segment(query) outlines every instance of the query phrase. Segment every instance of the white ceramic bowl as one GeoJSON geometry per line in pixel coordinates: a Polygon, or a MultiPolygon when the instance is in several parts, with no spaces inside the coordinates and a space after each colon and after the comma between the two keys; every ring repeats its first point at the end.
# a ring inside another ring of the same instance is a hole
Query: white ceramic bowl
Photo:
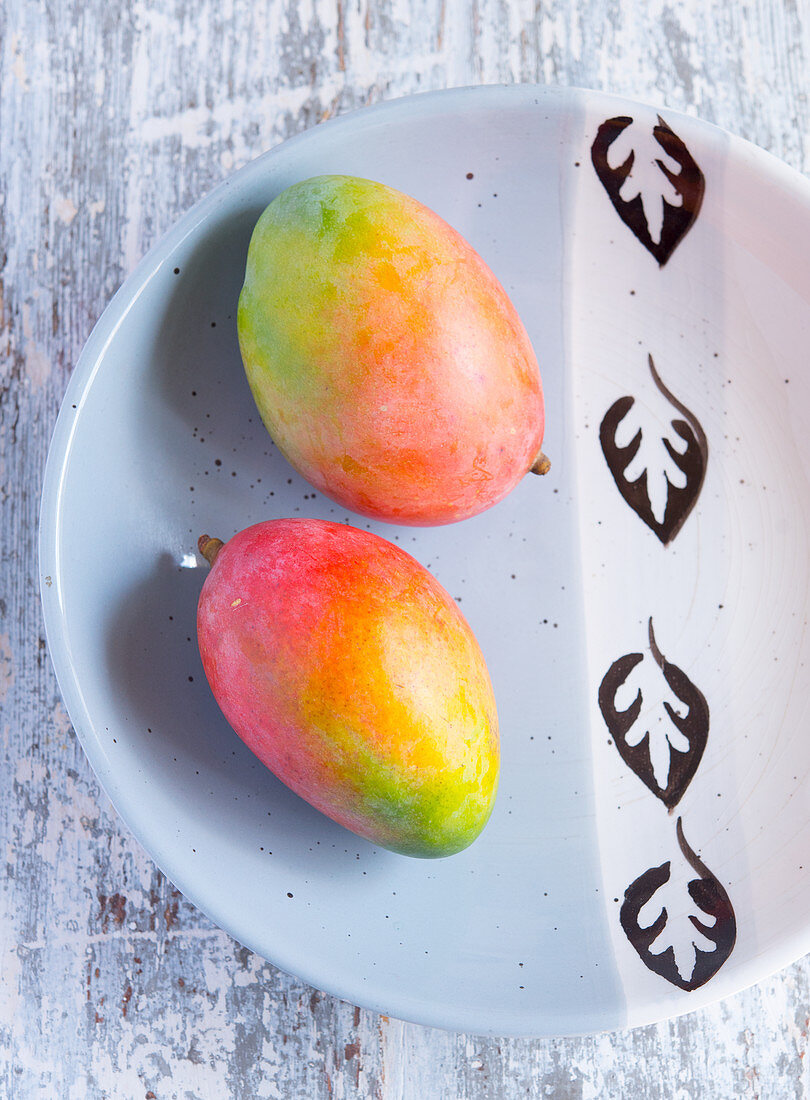
{"type": "Polygon", "coordinates": [[[94,769],[124,820],[172,881],[232,936],[281,967],[354,1003],[427,1024],[491,1034],[557,1035],[641,1024],[686,1011],[752,983],[810,949],[808,578],[810,435],[810,184],[766,154],[703,123],[591,92],[517,86],[445,92],[389,103],[320,126],[248,165],[193,208],[140,264],[100,319],[76,367],[56,428],[45,478],[40,545],[43,602],[50,649],[69,713],[94,769]],[[549,476],[527,479],[505,501],[476,519],[432,530],[370,526],[415,554],[459,600],[487,656],[500,709],[503,763],[497,810],[481,838],[460,856],[428,862],[394,856],[352,836],[294,796],[251,756],[221,717],[205,683],[195,644],[195,606],[203,576],[195,542],[203,530],[224,538],[250,523],[275,516],[317,516],[366,524],[312,491],[279,457],[254,410],[236,347],[235,312],[249,235],[262,207],[291,182],[328,171],[372,177],[415,195],[459,229],[489,262],[514,300],[538,352],[547,398],[549,476]]]}

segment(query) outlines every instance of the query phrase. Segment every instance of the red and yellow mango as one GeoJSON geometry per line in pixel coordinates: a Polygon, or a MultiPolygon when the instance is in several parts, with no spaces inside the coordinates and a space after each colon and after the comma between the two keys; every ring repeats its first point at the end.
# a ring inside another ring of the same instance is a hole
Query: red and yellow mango
{"type": "Polygon", "coordinates": [[[498,785],[499,743],[495,703],[485,662],[474,635],[451,597],[425,568],[400,548],[369,532],[321,520],[281,519],[250,526],[224,544],[204,537],[199,547],[212,564],[198,603],[198,641],[206,676],[223,714],[243,741],[280,779],[319,810],[373,843],[410,856],[448,856],[470,845],[489,818],[498,785]]]}
{"type": "Polygon", "coordinates": [[[355,512],[400,524],[435,525],[456,521],[481,512],[505,496],[538,460],[544,431],[544,404],[538,364],[522,322],[495,275],[468,242],[432,210],[389,186],[354,176],[315,176],[288,188],[272,201],[258,221],[250,243],[238,314],[239,342],[248,380],[264,423],[284,456],[313,486],[355,512]]]}

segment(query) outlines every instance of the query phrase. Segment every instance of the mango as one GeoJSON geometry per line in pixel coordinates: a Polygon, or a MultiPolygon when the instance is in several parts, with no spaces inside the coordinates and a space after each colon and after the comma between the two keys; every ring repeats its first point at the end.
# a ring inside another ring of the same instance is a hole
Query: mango
{"type": "Polygon", "coordinates": [[[239,344],[246,373],[261,418],[283,455],[315,488],[356,513],[399,524],[434,525],[454,522],[479,513],[501,500],[534,465],[543,473],[544,402],[539,368],[528,335],[511,301],[490,268],[464,238],[428,207],[387,185],[355,177],[331,175],[303,180],[280,193],[259,217],[250,242],[238,311],[239,344]]]}
{"type": "Polygon", "coordinates": [[[199,550],[213,563],[199,597],[197,622],[199,649],[208,683],[226,719],[252,752],[296,793],[337,822],[375,844],[410,856],[443,857],[467,847],[483,829],[493,807],[499,772],[499,740],[495,701],[485,661],[472,631],[453,600],[433,576],[408,553],[379,536],[344,525],[313,519],[279,519],[250,526],[225,543],[202,536],[199,550]]]}

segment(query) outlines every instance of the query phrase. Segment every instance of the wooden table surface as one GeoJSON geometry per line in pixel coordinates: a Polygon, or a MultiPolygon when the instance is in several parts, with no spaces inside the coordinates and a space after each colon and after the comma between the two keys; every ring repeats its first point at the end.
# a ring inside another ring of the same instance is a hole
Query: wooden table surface
{"type": "Polygon", "coordinates": [[[609,90],[701,116],[761,145],[805,173],[810,169],[810,0],[428,0],[2,0],[0,17],[0,698],[3,759],[0,775],[0,837],[5,867],[0,899],[0,1096],[19,1098],[383,1098],[389,1100],[556,1098],[790,1098],[810,1095],[807,1061],[810,967],[808,958],[721,1004],[657,1026],[583,1039],[498,1040],[446,1033],[381,1017],[318,992],[242,948],[185,900],[139,847],[98,787],[61,702],[43,635],[36,550],[39,497],[48,442],[70,373],[91,328],[128,272],[179,215],[233,170],[291,135],[352,108],[422,90],[494,82],[556,83],[609,90]]]}

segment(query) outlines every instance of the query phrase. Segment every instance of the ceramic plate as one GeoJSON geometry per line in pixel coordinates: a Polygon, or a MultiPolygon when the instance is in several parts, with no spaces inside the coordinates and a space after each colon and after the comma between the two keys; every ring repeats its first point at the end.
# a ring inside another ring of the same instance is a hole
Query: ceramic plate
{"type": "Polygon", "coordinates": [[[192,209],[129,277],[95,328],[71,380],[46,468],[41,530],[42,593],[50,648],[70,716],[99,778],[122,817],[169,878],[220,926],[273,963],[350,1002],[425,1024],[487,1034],[563,1035],[642,1024],[688,1011],[756,981],[810,949],[810,640],[807,627],[810,526],[810,184],[766,154],[694,119],[593,93],[519,86],[453,91],[392,102],[320,126],[248,165],[192,209]],[[549,476],[525,479],[507,499],[476,519],[432,530],[368,525],[417,556],[458,600],[487,657],[501,714],[502,776],[496,811],[480,839],[455,858],[423,862],[382,851],[346,832],[292,794],[253,758],[222,719],[204,680],[195,642],[195,606],[205,572],[195,544],[202,531],[225,538],[252,522],[280,516],[314,516],[367,526],[312,490],[277,453],[254,410],[237,349],[235,315],[250,232],[263,207],[289,183],[324,172],[379,179],[419,198],[463,233],[498,274],[526,324],[541,364],[547,401],[549,476]]]}

